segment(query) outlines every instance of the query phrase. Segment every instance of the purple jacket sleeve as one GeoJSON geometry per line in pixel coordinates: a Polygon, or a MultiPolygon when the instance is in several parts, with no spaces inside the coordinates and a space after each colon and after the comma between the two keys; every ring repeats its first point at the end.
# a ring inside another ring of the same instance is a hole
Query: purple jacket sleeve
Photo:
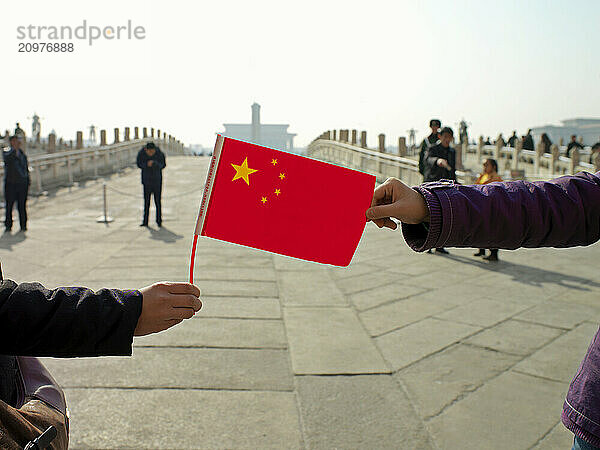
{"type": "Polygon", "coordinates": [[[594,175],[583,172],[573,176],[565,176],[551,181],[533,182],[518,181],[468,186],[460,186],[446,180],[422,185],[414,188],[425,197],[430,213],[430,224],[402,225],[404,236],[410,247],[417,252],[439,247],[465,247],[515,249],[521,247],[569,247],[592,244],[600,238],[600,172],[594,175]]]}

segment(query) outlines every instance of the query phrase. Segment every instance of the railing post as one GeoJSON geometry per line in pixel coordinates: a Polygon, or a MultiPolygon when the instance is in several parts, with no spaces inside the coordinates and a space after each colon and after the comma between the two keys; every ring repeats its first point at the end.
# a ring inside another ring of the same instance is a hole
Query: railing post
{"type": "Polygon", "coordinates": [[[499,163],[502,153],[501,151],[504,145],[504,141],[501,136],[500,134],[497,139],[494,151],[494,159],[499,163]]]}
{"type": "Polygon", "coordinates": [[[550,174],[553,175],[556,173],[556,168],[557,162],[559,158],[560,152],[559,148],[556,144],[552,144],[551,147],[551,155],[550,170],[550,174]]]}
{"type": "Polygon", "coordinates": [[[134,128],[134,139],[137,140],[139,139],[139,128],[140,127],[136,126],[134,128]]]}
{"type": "Polygon", "coordinates": [[[455,152],[456,150],[456,170],[463,170],[464,167],[463,162],[463,157],[467,152],[468,146],[468,142],[464,141],[461,145],[460,141],[459,143],[456,147],[455,152]]]}
{"type": "Polygon", "coordinates": [[[398,140],[398,155],[402,157],[406,156],[407,152],[406,139],[406,137],[399,137],[398,140]]]}
{"type": "Polygon", "coordinates": [[[100,130],[100,146],[106,146],[106,130],[100,130]]]}
{"type": "Polygon", "coordinates": [[[476,152],[477,162],[479,165],[481,162],[482,155],[484,144],[484,140],[483,136],[479,136],[476,152]]]}
{"type": "Polygon", "coordinates": [[[595,172],[599,172],[600,170],[600,151],[596,151],[592,156],[592,161],[595,167],[595,172]]]}
{"type": "Polygon", "coordinates": [[[365,131],[361,131],[361,133],[360,146],[363,148],[367,148],[367,132],[365,131]]]}
{"type": "Polygon", "coordinates": [[[571,152],[571,165],[570,169],[571,174],[575,174],[577,171],[577,167],[579,164],[579,149],[576,147],[574,147],[571,152]]]}
{"type": "Polygon", "coordinates": [[[378,135],[378,148],[379,152],[384,153],[385,153],[385,133],[384,135],[383,133],[378,135]]]}
{"type": "Polygon", "coordinates": [[[353,129],[351,133],[351,143],[352,145],[356,145],[357,143],[357,130],[355,129],[353,129]]]}
{"type": "Polygon", "coordinates": [[[333,141],[337,140],[337,130],[334,129],[332,133],[333,133],[332,140],[335,140],[333,141]]]}
{"type": "Polygon", "coordinates": [[[143,137],[144,139],[148,137],[147,128],[148,127],[143,127],[143,137]]]}
{"type": "Polygon", "coordinates": [[[114,128],[114,144],[119,143],[119,128],[114,128]]]}
{"type": "Polygon", "coordinates": [[[518,170],[520,154],[522,150],[523,143],[523,139],[518,139],[513,150],[513,154],[512,169],[517,170],[518,170]]]}
{"type": "Polygon", "coordinates": [[[77,131],[76,134],[76,149],[82,149],[83,147],[83,135],[82,131],[77,131]]]}
{"type": "Polygon", "coordinates": [[[69,157],[67,157],[67,167],[68,175],[69,185],[73,185],[73,180],[72,167],[71,158],[69,157]]]}
{"type": "Polygon", "coordinates": [[[129,127],[125,127],[124,130],[124,141],[129,141],[130,139],[130,129],[129,127]]]}
{"type": "Polygon", "coordinates": [[[536,152],[534,164],[534,169],[535,175],[538,175],[540,170],[540,163],[542,155],[544,151],[544,149],[542,141],[540,140],[536,146],[536,148],[535,152],[536,152]]]}
{"type": "Polygon", "coordinates": [[[50,153],[54,153],[56,150],[56,136],[54,133],[50,133],[48,136],[48,143],[47,152],[50,153]]]}

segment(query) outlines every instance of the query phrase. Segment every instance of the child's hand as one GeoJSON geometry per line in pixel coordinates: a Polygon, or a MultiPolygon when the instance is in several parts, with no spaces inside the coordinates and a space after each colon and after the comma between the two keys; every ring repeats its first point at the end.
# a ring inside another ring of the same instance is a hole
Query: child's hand
{"type": "Polygon", "coordinates": [[[405,223],[414,224],[428,221],[429,217],[429,211],[426,202],[422,195],[405,184],[401,181],[395,178],[388,178],[384,183],[375,189],[372,201],[371,206],[366,212],[366,216],[368,220],[372,220],[379,228],[386,227],[393,229],[397,229],[397,224],[390,219],[393,217],[405,223]]]}
{"type": "Polygon", "coordinates": [[[143,296],[142,311],[134,332],[134,336],[141,336],[158,332],[165,330],[179,323],[185,319],[191,318],[195,313],[201,309],[202,304],[199,298],[200,294],[199,288],[189,283],[161,282],[139,289],[143,296]]]}

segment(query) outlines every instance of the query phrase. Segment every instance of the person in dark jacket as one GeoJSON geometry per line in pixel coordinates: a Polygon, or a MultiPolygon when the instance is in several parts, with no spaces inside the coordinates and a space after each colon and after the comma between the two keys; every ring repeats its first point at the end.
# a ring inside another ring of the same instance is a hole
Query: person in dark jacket
{"type": "Polygon", "coordinates": [[[148,142],[139,152],[137,156],[137,164],[141,171],[141,179],[143,187],[144,199],[144,211],[143,220],[140,226],[148,226],[150,202],[151,196],[153,196],[156,210],[156,223],[160,228],[162,225],[161,201],[162,183],[162,171],[166,166],[165,156],[157,146],[152,142],[148,142]]]}
{"type": "Polygon", "coordinates": [[[533,138],[531,134],[531,129],[529,129],[527,133],[523,138],[523,142],[522,149],[525,150],[534,150],[534,143],[533,138]]]}
{"type": "MultiPolygon", "coordinates": [[[[436,145],[428,149],[425,155],[424,162],[425,171],[424,172],[424,182],[437,181],[443,179],[456,180],[455,168],[456,164],[455,150],[450,145],[453,139],[453,130],[449,127],[444,127],[440,133],[440,142],[436,145]]],[[[442,246],[436,248],[436,253],[445,254],[450,253],[442,246]]]]}
{"type": "Polygon", "coordinates": [[[86,357],[93,356],[128,356],[132,354],[133,337],[147,335],[165,330],[193,316],[202,306],[199,289],[192,284],[164,282],[151,285],[138,290],[102,289],[96,292],[82,287],[61,287],[54,289],[47,289],[39,283],[26,283],[18,284],[10,280],[2,280],[0,285],[0,399],[12,406],[17,394],[17,373],[16,356],[86,357]]]}
{"type": "Polygon", "coordinates": [[[551,150],[552,142],[547,133],[542,133],[540,140],[541,138],[542,153],[551,153],[551,150]]]}
{"type": "Polygon", "coordinates": [[[5,231],[8,232],[12,230],[13,220],[12,213],[15,202],[17,203],[21,231],[27,231],[27,215],[26,204],[30,182],[28,163],[27,157],[21,149],[22,141],[21,137],[15,135],[10,137],[10,147],[3,149],[4,173],[4,187],[6,214],[5,217],[5,231]]]}
{"type": "Polygon", "coordinates": [[[516,132],[516,129],[511,136],[509,138],[507,144],[510,147],[515,147],[518,139],[516,132]]]}
{"type": "Polygon", "coordinates": [[[578,142],[577,143],[577,138],[576,134],[571,136],[571,140],[569,143],[567,147],[566,154],[567,157],[570,157],[570,153],[573,148],[576,148],[580,150],[584,148],[583,145],[578,142]]]}
{"type": "MultiPolygon", "coordinates": [[[[405,240],[412,249],[419,252],[438,246],[443,246],[515,249],[521,247],[570,247],[594,244],[600,239],[600,171],[594,175],[585,172],[548,181],[532,182],[517,181],[467,186],[450,183],[429,183],[413,188],[396,179],[389,179],[375,190],[371,207],[366,212],[367,219],[375,222],[378,227],[398,228],[392,217],[401,221],[405,240]]],[[[600,329],[593,339],[568,391],[562,410],[562,422],[574,435],[574,448],[600,448],[600,329]]]]}
{"type": "Polygon", "coordinates": [[[424,165],[424,161],[425,155],[428,149],[433,146],[438,142],[439,138],[439,130],[441,126],[441,121],[438,119],[430,119],[429,125],[431,130],[431,134],[424,139],[421,145],[419,156],[419,171],[421,175],[424,175],[425,166],[424,165]]]}

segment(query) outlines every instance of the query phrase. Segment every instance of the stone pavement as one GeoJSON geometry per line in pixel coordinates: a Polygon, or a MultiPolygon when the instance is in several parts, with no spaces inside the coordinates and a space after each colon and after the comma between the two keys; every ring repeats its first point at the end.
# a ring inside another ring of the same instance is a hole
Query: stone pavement
{"type": "MultiPolygon", "coordinates": [[[[44,360],[66,391],[72,417],[71,448],[325,448],[487,449],[570,448],[571,436],[559,423],[562,400],[600,320],[600,283],[597,277],[598,246],[566,250],[547,249],[500,252],[501,262],[494,264],[472,257],[472,249],[452,250],[448,257],[410,252],[399,233],[368,226],[352,264],[347,269],[321,266],[202,238],[199,243],[195,273],[203,294],[204,308],[196,317],[162,334],[136,339],[133,358],[116,357],[44,360]]],[[[101,213],[101,181],[92,181],[30,202],[30,231],[0,237],[0,256],[5,276],[19,281],[37,280],[49,286],[76,285],[138,288],[158,280],[187,280],[190,241],[209,159],[172,156],[165,171],[164,228],[140,229],[141,193],[138,170],[130,169],[109,179],[109,212],[116,220],[108,226],[94,222],[101,213]]]]}

